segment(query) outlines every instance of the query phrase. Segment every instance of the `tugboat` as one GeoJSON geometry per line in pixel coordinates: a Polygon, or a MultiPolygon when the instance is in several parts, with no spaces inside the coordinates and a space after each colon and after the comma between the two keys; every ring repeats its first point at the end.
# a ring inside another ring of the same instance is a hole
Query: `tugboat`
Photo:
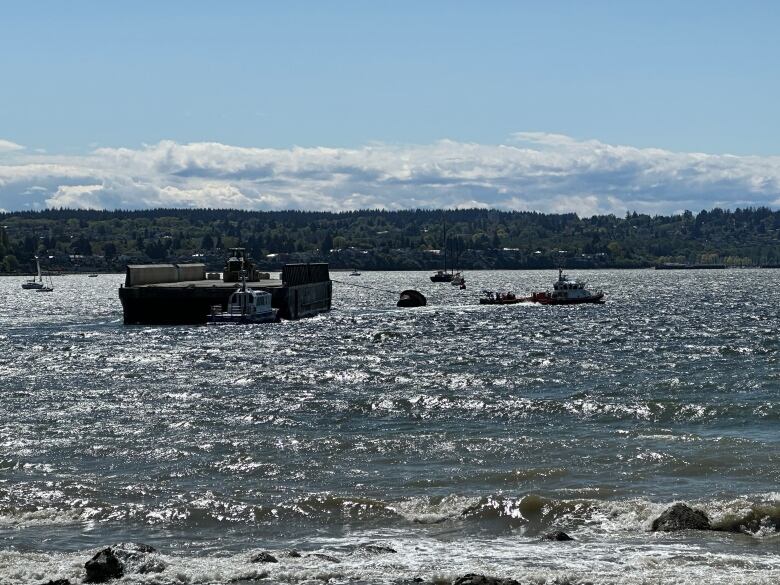
{"type": "Polygon", "coordinates": [[[274,322],[278,321],[276,310],[271,307],[272,295],[268,292],[251,289],[246,287],[246,271],[241,271],[242,282],[241,287],[232,293],[227,304],[227,308],[223,311],[220,305],[212,306],[212,312],[207,318],[207,323],[231,323],[248,324],[274,322]]]}
{"type": "Polygon", "coordinates": [[[36,256],[35,258],[37,270],[37,278],[36,276],[26,281],[21,285],[22,289],[29,290],[39,290],[44,288],[43,280],[40,265],[39,258],[36,256]]]}
{"type": "Polygon", "coordinates": [[[594,292],[585,288],[586,282],[568,279],[567,275],[563,274],[563,269],[560,267],[557,281],[553,283],[553,291],[538,292],[533,294],[529,300],[544,305],[565,305],[591,303],[596,304],[603,304],[605,301],[603,292],[599,290],[594,292]]]}

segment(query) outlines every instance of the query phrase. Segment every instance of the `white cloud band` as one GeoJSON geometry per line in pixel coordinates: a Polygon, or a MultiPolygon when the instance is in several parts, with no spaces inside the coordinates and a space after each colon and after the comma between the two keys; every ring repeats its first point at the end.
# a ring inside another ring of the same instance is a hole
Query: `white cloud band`
{"type": "Polygon", "coordinates": [[[52,207],[96,208],[207,207],[217,208],[341,210],[365,208],[401,209],[419,207],[487,207],[548,212],[576,212],[582,215],[626,212],[668,213],[688,209],[780,204],[780,157],[713,155],[611,145],[596,141],[577,141],[567,136],[541,133],[517,133],[507,145],[487,145],[443,140],[430,145],[370,145],[355,149],[315,148],[270,149],[237,147],[214,143],[179,144],[168,140],[138,149],[102,148],[83,156],[70,157],[28,153],[10,142],[0,140],[0,152],[6,150],[5,164],[0,158],[0,207],[13,210],[52,207]]]}

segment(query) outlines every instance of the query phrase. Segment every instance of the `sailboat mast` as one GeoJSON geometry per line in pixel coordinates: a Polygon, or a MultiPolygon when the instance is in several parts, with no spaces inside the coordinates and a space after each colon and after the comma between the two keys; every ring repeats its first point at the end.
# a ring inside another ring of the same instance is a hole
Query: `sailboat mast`
{"type": "Polygon", "coordinates": [[[447,237],[446,220],[446,216],[443,215],[443,236],[444,258],[444,273],[447,274],[447,237]]]}
{"type": "Polygon", "coordinates": [[[36,255],[35,259],[36,259],[37,272],[38,280],[39,282],[43,282],[42,277],[41,269],[39,259],[36,255]]]}

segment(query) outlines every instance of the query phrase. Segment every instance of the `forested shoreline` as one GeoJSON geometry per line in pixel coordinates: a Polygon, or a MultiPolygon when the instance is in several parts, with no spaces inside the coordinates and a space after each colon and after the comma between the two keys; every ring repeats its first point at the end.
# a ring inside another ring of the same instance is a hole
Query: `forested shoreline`
{"type": "Polygon", "coordinates": [[[334,268],[385,269],[429,269],[443,266],[445,246],[450,264],[465,269],[504,269],[549,268],[561,265],[586,268],[613,267],[646,267],[661,263],[702,264],[724,264],[728,266],[780,265],[780,212],[763,207],[731,210],[717,209],[663,216],[629,213],[622,217],[607,215],[582,218],[573,213],[550,214],[479,209],[321,212],[307,211],[250,211],[223,209],[162,209],[123,211],[57,209],[0,213],[0,271],[13,274],[32,271],[36,255],[48,270],[79,271],[123,270],[127,263],[204,261],[213,269],[219,269],[229,247],[246,247],[262,268],[276,269],[286,262],[327,261],[334,268]]]}

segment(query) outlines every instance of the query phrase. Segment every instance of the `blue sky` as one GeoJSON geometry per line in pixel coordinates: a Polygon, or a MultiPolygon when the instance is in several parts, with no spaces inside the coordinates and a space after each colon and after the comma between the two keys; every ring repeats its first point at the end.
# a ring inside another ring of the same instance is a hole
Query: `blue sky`
{"type": "MultiPolygon", "coordinates": [[[[64,163],[64,157],[81,168],[94,164],[94,149],[127,148],[143,154],[146,145],[218,143],[229,146],[294,152],[293,147],[363,149],[373,144],[435,147],[442,140],[488,146],[511,144],[516,133],[560,134],[578,142],[670,151],[762,157],[762,170],[774,172],[780,149],[780,117],[777,112],[780,89],[780,4],[773,2],[277,2],[8,2],[4,2],[0,22],[0,140],[23,148],[0,148],[6,188],[13,183],[13,200],[0,179],[0,207],[39,206],[76,180],[12,182],[20,166],[64,163]]],[[[730,200],[770,204],[780,196],[773,183],[759,198],[735,193],[730,200]]],[[[479,203],[500,204],[497,198],[478,194],[444,204],[479,203]]],[[[107,180],[104,170],[79,178],[89,188],[107,180]]],[[[600,195],[591,184],[561,193],[566,196],[600,195]]],[[[554,141],[544,140],[544,152],[555,150],[554,141]]],[[[410,153],[387,148],[401,159],[410,153]]],[[[224,185],[243,189],[237,180],[224,185]]]]}

